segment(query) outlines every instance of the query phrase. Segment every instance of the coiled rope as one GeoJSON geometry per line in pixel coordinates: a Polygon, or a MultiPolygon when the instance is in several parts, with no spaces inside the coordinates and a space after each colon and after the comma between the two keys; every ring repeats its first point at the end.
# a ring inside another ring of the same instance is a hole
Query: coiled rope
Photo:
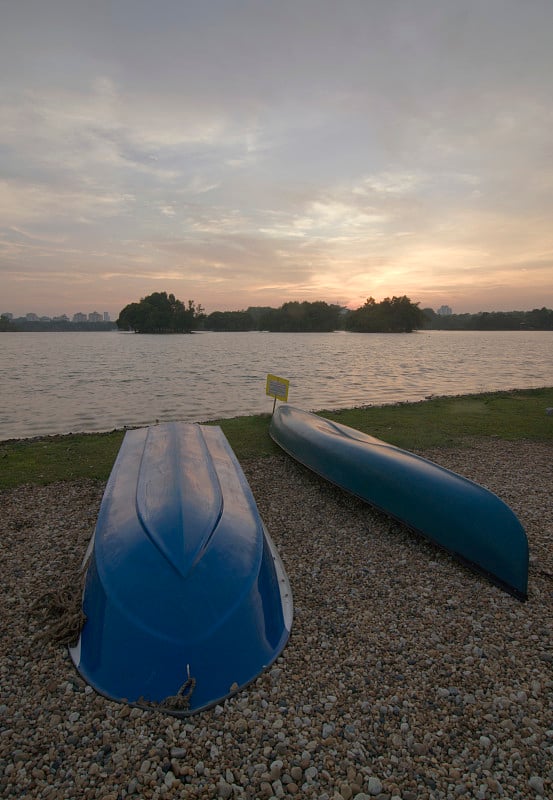
{"type": "Polygon", "coordinates": [[[39,623],[40,629],[35,635],[35,639],[39,641],[49,641],[59,644],[70,646],[74,646],[77,642],[86,618],[82,608],[82,598],[88,564],[87,561],[72,580],[56,589],[45,592],[32,603],[31,608],[39,623]]]}

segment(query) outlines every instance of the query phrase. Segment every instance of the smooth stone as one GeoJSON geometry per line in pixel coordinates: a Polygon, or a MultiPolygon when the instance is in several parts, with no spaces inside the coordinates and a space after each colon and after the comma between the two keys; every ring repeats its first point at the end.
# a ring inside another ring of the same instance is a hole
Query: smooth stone
{"type": "Polygon", "coordinates": [[[539,795],[544,796],[544,783],[543,779],[539,776],[534,775],[529,778],[528,784],[533,791],[534,791],[539,795]]]}
{"type": "Polygon", "coordinates": [[[335,731],[335,727],[334,723],[324,723],[322,729],[322,736],[323,740],[327,739],[333,735],[335,731]]]}
{"type": "Polygon", "coordinates": [[[375,796],[382,792],[382,782],[375,776],[370,776],[368,780],[368,791],[370,795],[375,796]]]}

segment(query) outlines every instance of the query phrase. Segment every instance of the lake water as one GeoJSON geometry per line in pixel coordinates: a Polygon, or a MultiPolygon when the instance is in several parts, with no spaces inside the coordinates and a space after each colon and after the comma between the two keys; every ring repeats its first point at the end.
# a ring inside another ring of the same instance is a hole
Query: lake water
{"type": "Polygon", "coordinates": [[[505,389],[553,386],[553,332],[450,332],[430,331],[404,335],[333,333],[327,334],[213,333],[165,336],[106,333],[5,333],[0,335],[0,440],[57,433],[101,431],[171,420],[199,421],[272,411],[273,400],[265,395],[266,374],[271,373],[290,379],[289,402],[308,410],[414,401],[433,395],[448,395],[505,389]]]}

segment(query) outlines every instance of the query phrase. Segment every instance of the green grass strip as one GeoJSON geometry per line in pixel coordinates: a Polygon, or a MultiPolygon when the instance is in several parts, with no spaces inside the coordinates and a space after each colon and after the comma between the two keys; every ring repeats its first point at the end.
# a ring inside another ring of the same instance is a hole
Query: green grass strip
{"type": "MultiPolygon", "coordinates": [[[[433,447],[454,447],[473,437],[484,437],[517,440],[553,441],[553,415],[546,414],[546,409],[553,408],[553,388],[549,388],[434,398],[420,402],[319,412],[324,416],[409,450],[422,450],[433,447]]],[[[124,435],[123,430],[103,434],[73,434],[0,442],[0,491],[24,484],[46,484],[61,480],[92,479],[107,480],[124,435]]],[[[268,435],[270,415],[264,414],[216,421],[222,428],[239,460],[268,456],[280,451],[268,435]]]]}

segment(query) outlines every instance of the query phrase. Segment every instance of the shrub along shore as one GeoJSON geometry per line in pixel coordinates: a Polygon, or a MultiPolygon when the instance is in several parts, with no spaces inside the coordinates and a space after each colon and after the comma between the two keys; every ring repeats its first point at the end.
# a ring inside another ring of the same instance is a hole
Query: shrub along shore
{"type": "MultiPolygon", "coordinates": [[[[491,437],[509,441],[518,440],[553,441],[553,412],[547,413],[553,406],[553,387],[540,388],[445,397],[433,397],[421,402],[379,406],[370,406],[319,412],[324,416],[406,449],[413,450],[461,446],[466,439],[491,437]]],[[[124,435],[124,429],[105,433],[57,435],[0,442],[0,490],[30,483],[44,485],[57,481],[87,478],[107,480],[124,435]]],[[[279,450],[268,435],[270,415],[264,414],[209,421],[221,426],[239,460],[275,455],[279,450]]]]}

